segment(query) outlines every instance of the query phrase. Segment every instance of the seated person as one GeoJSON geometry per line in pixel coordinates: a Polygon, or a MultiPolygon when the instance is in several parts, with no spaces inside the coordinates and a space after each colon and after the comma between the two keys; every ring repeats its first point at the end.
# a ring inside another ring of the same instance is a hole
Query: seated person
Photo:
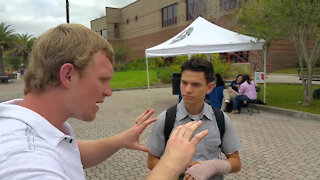
{"type": "Polygon", "coordinates": [[[214,88],[213,89],[206,97],[210,102],[210,104],[211,106],[219,109],[221,108],[221,104],[223,97],[223,91],[225,88],[225,84],[220,74],[217,74],[215,75],[216,79],[216,83],[214,88]]]}
{"type": "Polygon", "coordinates": [[[233,109],[231,113],[235,114],[240,112],[239,111],[240,107],[240,103],[243,102],[243,104],[247,104],[247,102],[253,102],[257,99],[257,95],[256,90],[257,83],[252,80],[248,74],[246,74],[243,76],[244,82],[240,85],[239,94],[234,99],[233,105],[233,109]]]}
{"type": "Polygon", "coordinates": [[[225,111],[227,104],[228,103],[236,97],[239,93],[238,94],[240,86],[243,81],[243,76],[242,74],[238,74],[236,77],[236,80],[232,81],[229,88],[224,90],[223,91],[223,97],[222,101],[221,110],[225,111]]]}

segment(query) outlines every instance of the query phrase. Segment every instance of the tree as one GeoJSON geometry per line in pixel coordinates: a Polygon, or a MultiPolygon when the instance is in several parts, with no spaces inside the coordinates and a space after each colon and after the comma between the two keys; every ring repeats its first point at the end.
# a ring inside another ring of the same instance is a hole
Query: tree
{"type": "Polygon", "coordinates": [[[28,35],[28,33],[26,34],[21,34],[23,35],[18,34],[15,40],[15,47],[10,50],[12,54],[16,55],[14,56],[18,56],[22,57],[23,61],[23,65],[26,66],[28,63],[28,58],[31,52],[32,48],[33,45],[36,39],[37,38],[33,38],[32,35],[28,35]]]}
{"type": "Polygon", "coordinates": [[[317,0],[252,0],[246,3],[242,3],[242,8],[239,9],[236,14],[236,20],[241,31],[253,36],[267,40],[268,44],[280,39],[288,39],[292,41],[298,55],[300,70],[300,74],[304,74],[304,68],[306,68],[306,81],[302,80],[304,99],[303,106],[312,106],[312,76],[316,61],[320,54],[320,39],[317,34],[320,29],[320,2],[317,0]]]}
{"type": "Polygon", "coordinates": [[[0,25],[0,74],[3,74],[5,70],[5,66],[3,56],[4,56],[4,52],[12,43],[15,37],[14,33],[13,35],[14,30],[12,29],[10,29],[10,25],[6,25],[3,21],[0,25]]]}
{"type": "Polygon", "coordinates": [[[131,50],[130,47],[124,45],[118,44],[113,46],[115,54],[115,60],[119,62],[120,63],[124,63],[126,61],[126,57],[130,54],[131,50]]]}
{"type": "Polygon", "coordinates": [[[16,56],[6,55],[6,52],[4,56],[4,60],[10,69],[11,68],[12,68],[16,70],[20,68],[22,60],[21,61],[21,57],[16,56]]]}

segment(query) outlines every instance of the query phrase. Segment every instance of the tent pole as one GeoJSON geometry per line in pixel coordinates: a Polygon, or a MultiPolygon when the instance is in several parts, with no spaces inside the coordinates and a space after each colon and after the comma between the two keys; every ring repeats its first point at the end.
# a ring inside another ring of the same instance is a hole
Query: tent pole
{"type": "Polygon", "coordinates": [[[266,103],[266,72],[267,74],[266,67],[266,63],[267,51],[267,47],[268,46],[264,45],[264,57],[263,55],[264,61],[264,103],[266,103]]]}
{"type": "Polygon", "coordinates": [[[147,74],[147,78],[148,90],[150,90],[150,86],[149,77],[148,62],[148,58],[146,55],[146,66],[147,74]]]}

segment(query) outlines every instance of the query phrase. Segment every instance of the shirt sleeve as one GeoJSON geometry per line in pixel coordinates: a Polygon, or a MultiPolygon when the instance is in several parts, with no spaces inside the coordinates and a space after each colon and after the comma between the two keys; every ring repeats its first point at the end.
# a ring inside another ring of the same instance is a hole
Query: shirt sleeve
{"type": "Polygon", "coordinates": [[[231,120],[227,114],[225,113],[224,112],[225,122],[225,131],[224,135],[222,139],[222,147],[221,145],[222,151],[226,154],[231,154],[241,149],[242,146],[241,145],[239,138],[233,125],[232,124],[231,120]]]}
{"type": "Polygon", "coordinates": [[[256,85],[257,87],[257,83],[254,81],[252,81],[255,87],[256,85]]]}
{"type": "Polygon", "coordinates": [[[149,138],[148,138],[146,146],[152,150],[151,154],[155,156],[160,157],[163,155],[165,148],[165,142],[164,131],[165,121],[166,111],[163,111],[157,118],[157,120],[153,125],[149,138]]]}

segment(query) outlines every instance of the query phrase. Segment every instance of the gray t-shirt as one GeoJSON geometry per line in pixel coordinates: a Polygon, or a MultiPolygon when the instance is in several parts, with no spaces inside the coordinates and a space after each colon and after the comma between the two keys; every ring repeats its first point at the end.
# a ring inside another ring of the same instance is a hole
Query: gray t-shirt
{"type": "MultiPolygon", "coordinates": [[[[196,130],[195,134],[204,130],[209,130],[209,134],[202,140],[199,143],[197,147],[196,152],[193,158],[193,161],[201,161],[213,159],[220,159],[220,151],[219,146],[221,142],[220,134],[218,126],[216,122],[215,116],[211,106],[205,103],[200,114],[195,116],[193,116],[188,113],[183,101],[183,99],[177,106],[176,121],[175,119],[174,127],[185,124],[192,121],[191,117],[192,118],[198,117],[197,118],[192,120],[203,120],[203,124],[196,130]]],[[[157,121],[153,125],[151,133],[147,142],[147,146],[151,149],[153,155],[159,157],[163,155],[165,148],[165,142],[164,131],[166,111],[164,111],[157,117],[157,121]]],[[[221,146],[222,152],[225,154],[231,154],[241,149],[241,144],[239,139],[228,115],[224,113],[225,121],[225,132],[223,138],[223,142],[221,146]]],[[[222,179],[224,176],[214,176],[214,179],[222,179]]]]}

